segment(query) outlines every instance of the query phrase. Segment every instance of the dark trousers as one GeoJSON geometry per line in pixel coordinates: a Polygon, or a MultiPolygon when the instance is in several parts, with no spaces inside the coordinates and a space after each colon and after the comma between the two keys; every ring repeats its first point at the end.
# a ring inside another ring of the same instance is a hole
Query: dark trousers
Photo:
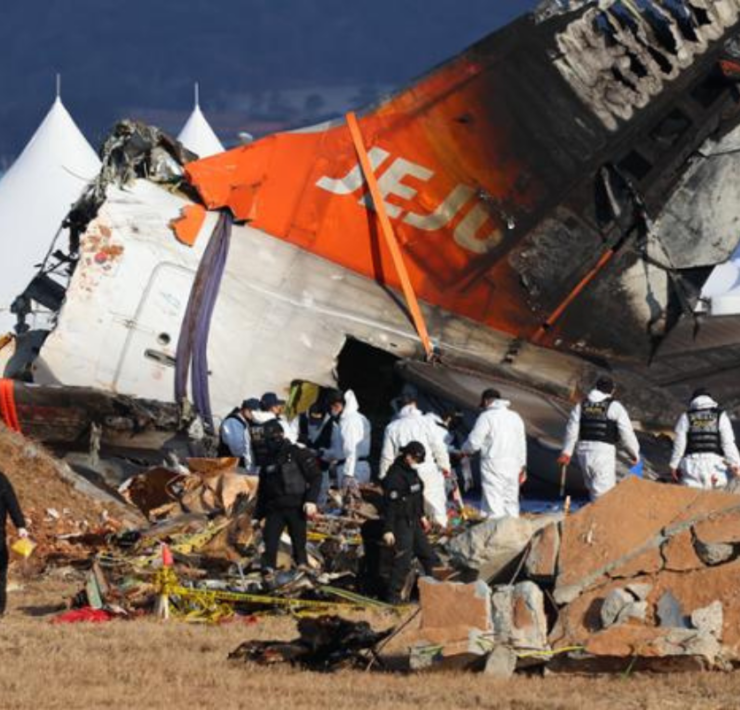
{"type": "Polygon", "coordinates": [[[284,508],[267,513],[263,530],[263,537],[265,548],[263,559],[263,568],[276,568],[280,537],[287,526],[293,549],[293,557],[297,565],[303,565],[308,563],[306,548],[307,540],[307,523],[302,508],[284,508]]]}
{"type": "Polygon", "coordinates": [[[398,601],[409,573],[414,556],[419,560],[426,574],[431,575],[433,569],[440,565],[440,560],[423,531],[420,522],[409,523],[405,521],[400,521],[394,530],[395,544],[392,566],[387,592],[387,598],[391,601],[398,601]]]}
{"type": "Polygon", "coordinates": [[[8,552],[7,548],[4,544],[0,544],[0,617],[5,613],[7,598],[6,592],[7,584],[8,559],[8,552]]]}

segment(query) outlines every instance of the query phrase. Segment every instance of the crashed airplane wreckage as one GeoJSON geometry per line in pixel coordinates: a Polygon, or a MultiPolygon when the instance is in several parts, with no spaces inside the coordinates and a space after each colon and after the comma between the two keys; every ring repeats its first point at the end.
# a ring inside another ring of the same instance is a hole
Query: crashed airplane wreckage
{"type": "MultiPolygon", "coordinates": [[[[227,411],[245,393],[284,389],[295,379],[333,385],[337,361],[350,338],[398,357],[404,377],[459,404],[471,405],[483,382],[496,382],[526,416],[532,437],[552,453],[562,432],[567,402],[600,370],[610,368],[647,430],[668,427],[698,377],[708,386],[721,386],[730,407],[740,403],[735,320],[697,325],[695,309],[705,279],[736,250],[740,173],[736,146],[740,131],[739,2],[732,1],[548,3],[488,37],[406,89],[347,119],[269,137],[200,161],[158,130],[124,121],[103,148],[102,174],[69,214],[70,246],[55,252],[24,294],[29,307],[50,309],[56,325],[49,331],[21,333],[5,374],[44,386],[87,387],[168,402],[191,399],[206,421],[227,411]]],[[[30,385],[15,383],[16,397],[30,385]]]]}

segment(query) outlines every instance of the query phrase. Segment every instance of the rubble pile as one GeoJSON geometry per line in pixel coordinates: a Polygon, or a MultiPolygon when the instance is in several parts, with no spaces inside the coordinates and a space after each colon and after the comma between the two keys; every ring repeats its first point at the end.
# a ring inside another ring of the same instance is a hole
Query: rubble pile
{"type": "MultiPolygon", "coordinates": [[[[207,459],[194,458],[181,465],[155,467],[127,480],[119,492],[146,517],[133,526],[110,528],[105,535],[88,536],[85,558],[89,569],[85,588],[73,599],[73,607],[127,617],[153,613],[190,620],[217,622],[239,615],[269,612],[325,614],[377,608],[388,609],[388,605],[365,596],[361,571],[362,544],[361,525],[378,510],[365,500],[353,510],[321,515],[309,525],[309,569],[292,570],[289,538],[283,537],[278,563],[283,570],[268,580],[260,572],[261,529],[253,523],[258,479],[236,471],[237,458],[207,459]]],[[[372,500],[374,492],[369,489],[367,497],[372,500]]]]}
{"type": "Polygon", "coordinates": [[[488,521],[451,542],[452,561],[478,573],[478,580],[468,584],[420,581],[421,614],[418,627],[406,633],[404,641],[411,647],[411,666],[418,669],[443,665],[482,669],[496,676],[509,676],[516,670],[544,667],[553,672],[622,672],[626,670],[666,670],[730,669],[740,661],[740,499],[732,493],[705,491],[629,478],[602,498],[565,519],[488,521]],[[519,561],[511,574],[512,553],[519,547],[519,561]],[[488,539],[488,552],[472,542],[488,539]]]}
{"type": "Polygon", "coordinates": [[[142,515],[122,501],[91,484],[38,444],[0,425],[0,459],[3,463],[3,471],[9,478],[23,504],[23,512],[27,519],[27,526],[37,546],[31,559],[24,564],[24,572],[30,573],[43,571],[47,566],[88,560],[91,551],[109,534],[117,532],[127,526],[139,526],[143,521],[142,515]]]}

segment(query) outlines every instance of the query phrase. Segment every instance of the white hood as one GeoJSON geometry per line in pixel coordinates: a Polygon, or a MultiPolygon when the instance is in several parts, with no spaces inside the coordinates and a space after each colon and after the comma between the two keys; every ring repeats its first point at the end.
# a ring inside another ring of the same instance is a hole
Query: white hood
{"type": "Polygon", "coordinates": [[[597,389],[594,389],[589,393],[587,398],[589,402],[600,403],[605,401],[608,399],[612,398],[612,394],[607,394],[597,389]]]}
{"type": "Polygon", "coordinates": [[[500,410],[507,409],[511,406],[511,402],[507,400],[500,399],[494,400],[492,404],[487,407],[488,410],[500,410]]]}
{"type": "Polygon", "coordinates": [[[359,413],[359,405],[356,396],[352,390],[347,390],[344,394],[344,398],[345,402],[343,411],[342,416],[352,414],[359,413]]]}
{"type": "Polygon", "coordinates": [[[690,410],[692,411],[718,408],[718,403],[709,396],[701,395],[692,400],[690,406],[690,410]]]}
{"type": "Polygon", "coordinates": [[[269,421],[276,419],[275,414],[271,412],[259,411],[253,411],[252,414],[253,420],[258,424],[263,424],[269,421]]]}
{"type": "Polygon", "coordinates": [[[406,418],[413,417],[422,416],[421,412],[415,404],[411,403],[406,405],[399,411],[398,416],[400,418],[406,418]]]}

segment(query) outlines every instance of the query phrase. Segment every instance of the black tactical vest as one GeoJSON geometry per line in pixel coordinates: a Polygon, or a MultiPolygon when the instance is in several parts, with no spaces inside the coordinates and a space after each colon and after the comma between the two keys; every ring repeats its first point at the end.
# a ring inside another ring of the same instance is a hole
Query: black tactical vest
{"type": "Polygon", "coordinates": [[[579,441],[586,441],[601,442],[616,445],[619,439],[617,422],[608,418],[608,409],[614,401],[610,398],[598,403],[586,400],[581,405],[581,412],[579,436],[579,441]]]}
{"type": "Polygon", "coordinates": [[[264,434],[264,423],[252,423],[250,426],[250,434],[254,464],[259,467],[264,466],[270,458],[270,453],[267,446],[264,434]]]}
{"type": "Polygon", "coordinates": [[[687,412],[689,427],[687,438],[686,454],[709,453],[723,455],[719,425],[722,413],[718,408],[695,410],[687,412]]]}

